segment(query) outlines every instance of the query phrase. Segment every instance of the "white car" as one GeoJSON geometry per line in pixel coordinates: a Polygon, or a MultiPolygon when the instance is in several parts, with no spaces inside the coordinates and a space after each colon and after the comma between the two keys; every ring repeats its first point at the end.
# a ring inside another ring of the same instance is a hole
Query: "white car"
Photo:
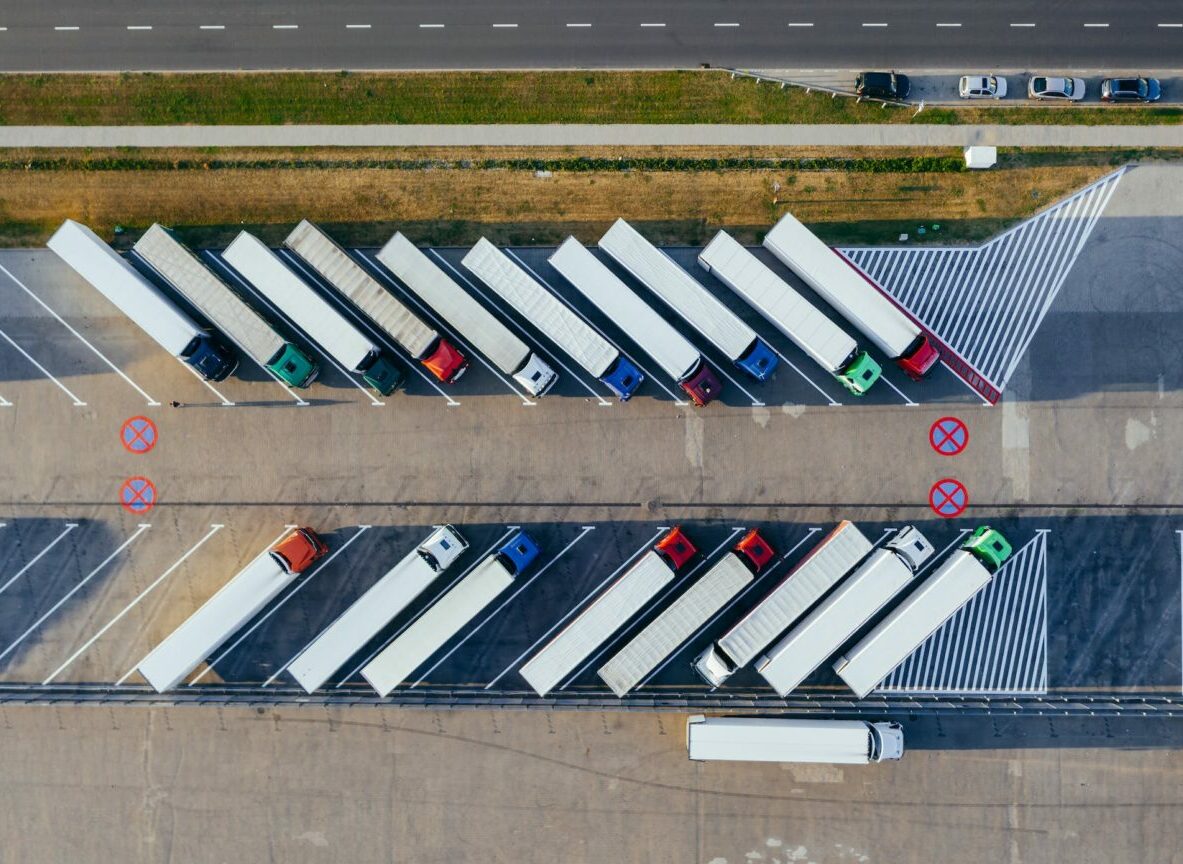
{"type": "Polygon", "coordinates": [[[1003,99],[1008,93],[1007,81],[1004,77],[989,75],[968,75],[960,77],[958,92],[961,99],[1003,99]]]}
{"type": "Polygon", "coordinates": [[[1038,100],[1069,101],[1078,101],[1084,99],[1086,87],[1084,79],[1078,78],[1036,76],[1029,80],[1027,97],[1038,100]]]}

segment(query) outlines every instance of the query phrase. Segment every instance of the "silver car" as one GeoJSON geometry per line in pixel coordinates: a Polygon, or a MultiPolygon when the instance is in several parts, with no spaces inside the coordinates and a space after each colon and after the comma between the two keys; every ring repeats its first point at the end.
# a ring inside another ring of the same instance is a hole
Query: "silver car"
{"type": "Polygon", "coordinates": [[[1038,100],[1065,101],[1078,101],[1084,98],[1086,90],[1085,79],[1079,78],[1036,76],[1029,80],[1027,97],[1038,100]]]}
{"type": "Polygon", "coordinates": [[[960,77],[958,92],[961,99],[1003,99],[1008,93],[1007,80],[1003,77],[990,75],[968,75],[960,77]]]}

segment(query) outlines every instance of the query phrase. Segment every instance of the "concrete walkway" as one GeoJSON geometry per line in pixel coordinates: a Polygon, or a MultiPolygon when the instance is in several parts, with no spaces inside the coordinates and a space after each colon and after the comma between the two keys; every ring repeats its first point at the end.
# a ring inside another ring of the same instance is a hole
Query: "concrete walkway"
{"type": "Polygon", "coordinates": [[[555,124],[551,125],[344,125],[188,126],[0,127],[0,147],[51,147],[58,148],[131,147],[366,146],[626,146],[665,145],[746,146],[771,145],[951,147],[969,145],[1095,147],[1183,147],[1183,126],[981,126],[836,124],[832,125],[576,125],[555,124]]]}

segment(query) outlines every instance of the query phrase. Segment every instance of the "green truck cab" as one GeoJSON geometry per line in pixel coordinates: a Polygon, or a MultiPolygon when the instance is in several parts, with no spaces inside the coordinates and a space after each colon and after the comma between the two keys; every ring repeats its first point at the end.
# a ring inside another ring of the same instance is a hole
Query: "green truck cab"
{"type": "Polygon", "coordinates": [[[860,396],[867,392],[881,376],[882,372],[881,367],[865,350],[856,354],[835,377],[853,395],[860,396]]]}
{"type": "Polygon", "coordinates": [[[991,573],[995,573],[1002,566],[1012,553],[1012,546],[1000,532],[987,526],[981,526],[974,531],[961,548],[973,554],[991,573]]]}
{"type": "Polygon", "coordinates": [[[291,386],[299,388],[307,388],[317,377],[320,370],[319,364],[315,360],[299,347],[291,343],[285,343],[278,355],[267,364],[267,368],[285,383],[291,386]]]}

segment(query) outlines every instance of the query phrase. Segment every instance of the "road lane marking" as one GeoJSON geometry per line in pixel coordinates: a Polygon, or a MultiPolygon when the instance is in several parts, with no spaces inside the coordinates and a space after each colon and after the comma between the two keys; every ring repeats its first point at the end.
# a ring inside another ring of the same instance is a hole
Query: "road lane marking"
{"type": "Polygon", "coordinates": [[[572,548],[591,532],[595,530],[595,526],[582,526],[580,534],[570,542],[545,565],[516,590],[479,624],[469,629],[468,634],[433,665],[424,672],[422,676],[411,685],[412,689],[420,684],[439,666],[443,663],[488,622],[494,619],[499,613],[531,584],[546,572],[572,548]]]}
{"type": "Polygon", "coordinates": [[[439,23],[422,23],[417,26],[422,29],[443,29],[445,26],[445,24],[439,23]]]}
{"type": "Polygon", "coordinates": [[[713,26],[717,28],[737,28],[741,25],[737,22],[715,22],[713,26]]]}
{"type": "Polygon", "coordinates": [[[663,28],[667,25],[664,23],[641,23],[639,26],[643,28],[663,28]]]}
{"type": "Polygon", "coordinates": [[[1158,23],[1156,27],[1163,28],[1183,28],[1183,23],[1158,23]]]}
{"type": "Polygon", "coordinates": [[[81,400],[23,348],[12,339],[7,333],[0,329],[0,336],[5,340],[57,386],[72,399],[74,407],[84,407],[88,404],[81,400]]]}
{"type": "Polygon", "coordinates": [[[291,24],[274,24],[271,29],[280,30],[293,30],[298,29],[299,25],[291,24]]]}
{"type": "Polygon", "coordinates": [[[495,29],[514,29],[518,27],[518,23],[496,23],[491,26],[495,29]]]}
{"type": "Polygon", "coordinates": [[[959,28],[963,25],[961,23],[947,22],[938,22],[935,26],[939,28],[959,28]]]}
{"type": "Polygon", "coordinates": [[[1108,28],[1110,23],[1085,23],[1082,25],[1086,28],[1108,28]]]}
{"type": "Polygon", "coordinates": [[[47,619],[104,568],[111,561],[116,557],[145,531],[152,526],[147,523],[140,523],[134,533],[110,554],[96,567],[59,600],[20,636],[5,649],[0,655],[0,661],[10,653],[47,619]]]}
{"type": "Polygon", "coordinates": [[[865,28],[884,28],[888,27],[888,23],[884,22],[864,22],[860,25],[865,28]]]}
{"type": "Polygon", "coordinates": [[[205,386],[220,399],[222,405],[226,407],[233,407],[236,403],[226,398],[221,392],[216,389],[210,381],[205,378],[187,363],[179,358],[174,358],[180,363],[182,367],[186,369],[205,386]]]}
{"type": "Polygon", "coordinates": [[[787,26],[791,28],[810,28],[814,26],[814,23],[810,22],[789,22],[787,26]]]}
{"type": "Polygon", "coordinates": [[[1016,28],[1033,28],[1036,26],[1035,23],[1016,23],[1012,22],[1009,27],[1016,28]]]}
{"type": "Polygon", "coordinates": [[[346,29],[371,29],[371,24],[345,24],[346,29]]]}
{"type": "Polygon", "coordinates": [[[593,26],[591,23],[567,23],[565,26],[568,28],[589,28],[593,26]]]}
{"type": "Polygon", "coordinates": [[[199,25],[199,30],[225,30],[225,25],[199,25]]]}
{"type": "Polygon", "coordinates": [[[80,28],[77,26],[55,26],[54,29],[56,31],[78,31],[80,28]]]}
{"type": "Polygon", "coordinates": [[[123,609],[43,681],[42,686],[47,685],[71,664],[95,642],[137,605],[143,598],[159,585],[216,533],[225,526],[220,523],[214,523],[205,535],[179,559],[166,570],[123,609]]]}
{"type": "Polygon", "coordinates": [[[149,406],[158,406],[162,404],[154,399],[121,370],[112,363],[109,359],[51,308],[5,267],[0,264],[0,270],[15,284],[23,290],[35,301],[84,344],[110,368],[145,398],[149,406]]]}
{"type": "Polygon", "coordinates": [[[128,25],[126,29],[130,31],[149,31],[153,29],[152,25],[128,25]]]}
{"type": "Polygon", "coordinates": [[[0,593],[2,593],[22,576],[30,569],[55,546],[73,530],[78,527],[79,523],[66,523],[65,529],[32,559],[26,564],[0,588],[0,593]]]}

